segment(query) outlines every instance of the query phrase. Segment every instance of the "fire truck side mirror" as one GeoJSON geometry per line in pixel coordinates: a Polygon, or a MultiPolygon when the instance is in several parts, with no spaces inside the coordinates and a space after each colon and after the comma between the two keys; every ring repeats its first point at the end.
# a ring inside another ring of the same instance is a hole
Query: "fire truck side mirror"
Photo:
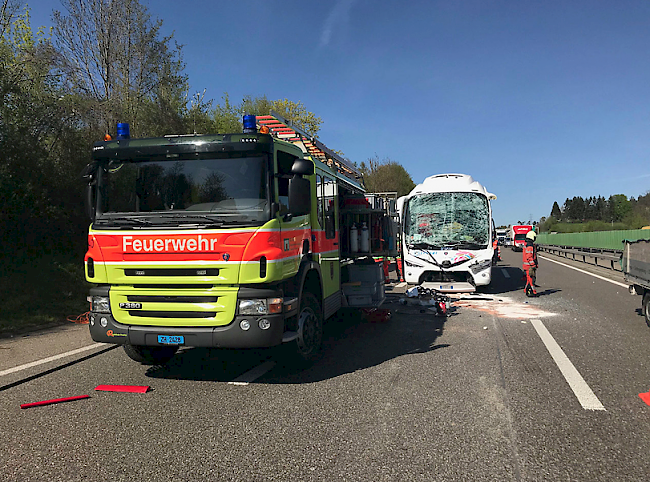
{"type": "Polygon", "coordinates": [[[302,159],[296,159],[293,163],[291,169],[291,173],[300,176],[309,176],[314,174],[314,164],[310,161],[302,159]]]}
{"type": "Polygon", "coordinates": [[[86,185],[85,205],[86,213],[90,220],[94,222],[95,218],[95,185],[91,183],[86,185]]]}
{"type": "Polygon", "coordinates": [[[295,174],[289,183],[288,208],[289,213],[293,216],[300,216],[309,214],[311,207],[311,188],[310,181],[295,174]]]}
{"type": "Polygon", "coordinates": [[[86,191],[84,199],[86,213],[92,222],[95,220],[95,213],[96,189],[95,178],[97,174],[98,166],[97,162],[92,162],[87,164],[81,173],[81,178],[87,182],[86,191]]]}

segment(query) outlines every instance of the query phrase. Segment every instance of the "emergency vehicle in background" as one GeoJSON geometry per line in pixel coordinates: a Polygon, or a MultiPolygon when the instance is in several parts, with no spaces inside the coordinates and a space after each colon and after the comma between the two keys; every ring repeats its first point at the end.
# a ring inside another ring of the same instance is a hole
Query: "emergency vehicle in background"
{"type": "Polygon", "coordinates": [[[468,175],[462,174],[441,174],[428,177],[407,195],[398,199],[398,211],[400,215],[403,265],[405,282],[446,293],[475,291],[478,287],[488,285],[491,281],[491,269],[494,252],[493,241],[496,234],[492,216],[491,201],[496,199],[495,195],[487,191],[485,187],[468,175]]]}
{"type": "Polygon", "coordinates": [[[530,231],[535,229],[532,225],[512,225],[510,236],[512,240],[512,247],[513,251],[522,251],[525,244],[526,234],[530,231]]]}
{"type": "Polygon", "coordinates": [[[86,279],[95,285],[90,291],[90,334],[95,341],[122,345],[131,359],[148,364],[166,363],[181,346],[238,348],[267,347],[292,342],[300,359],[312,360],[321,346],[323,322],[342,307],[377,308],[385,299],[383,273],[371,256],[396,255],[387,248],[395,230],[386,210],[369,207],[356,168],[318,141],[276,114],[262,116],[245,115],[243,133],[169,136],[160,138],[130,139],[128,124],[118,124],[117,139],[94,143],[92,163],[85,169],[87,208],[91,221],[85,265],[86,279]]]}
{"type": "Polygon", "coordinates": [[[496,229],[496,234],[499,244],[505,246],[506,244],[507,237],[508,233],[508,229],[496,229]]]}

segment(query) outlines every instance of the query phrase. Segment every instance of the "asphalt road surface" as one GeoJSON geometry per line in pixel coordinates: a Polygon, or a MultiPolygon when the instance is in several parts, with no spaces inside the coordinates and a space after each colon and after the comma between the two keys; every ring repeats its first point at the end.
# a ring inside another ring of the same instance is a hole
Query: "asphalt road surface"
{"type": "Polygon", "coordinates": [[[327,325],[322,358],[308,369],[294,366],[283,349],[246,351],[184,349],[165,367],[145,367],[132,362],[120,348],[93,344],[85,326],[75,325],[0,341],[0,412],[4,415],[0,431],[0,476],[7,481],[206,480],[268,481],[318,480],[329,481],[639,481],[650,475],[650,407],[638,395],[650,391],[650,332],[640,312],[640,297],[628,294],[620,274],[546,255],[540,260],[538,298],[528,300],[523,293],[521,254],[504,249],[490,288],[454,304],[448,318],[436,318],[426,306],[399,303],[401,287],[392,289],[386,306],[393,312],[389,322],[370,322],[352,314],[331,320],[327,325]],[[99,384],[150,385],[149,393],[121,393],[93,391],[99,384]],[[22,403],[87,394],[88,399],[22,410],[22,403]],[[570,265],[613,281],[608,281],[565,266],[570,265]]]}

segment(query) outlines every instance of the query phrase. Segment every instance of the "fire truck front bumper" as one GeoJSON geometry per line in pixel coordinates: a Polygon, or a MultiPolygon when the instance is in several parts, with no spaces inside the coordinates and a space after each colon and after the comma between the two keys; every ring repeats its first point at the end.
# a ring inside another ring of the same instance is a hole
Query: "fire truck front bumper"
{"type": "MultiPolygon", "coordinates": [[[[297,300],[290,302],[285,301],[285,309],[283,313],[254,316],[236,315],[230,324],[222,326],[206,326],[200,327],[172,326],[129,325],[116,321],[111,313],[91,312],[89,326],[92,339],[97,342],[146,346],[180,346],[203,347],[232,348],[248,348],[271,347],[281,344],[285,335],[285,320],[297,314],[297,300]]],[[[265,290],[264,295],[269,294],[265,290]]]]}
{"type": "Polygon", "coordinates": [[[283,339],[285,317],[281,315],[268,315],[263,317],[271,326],[266,329],[262,329],[259,322],[256,318],[241,316],[237,316],[230,325],[219,327],[166,327],[144,326],[130,326],[116,322],[110,314],[97,313],[90,316],[90,332],[92,339],[96,342],[150,346],[167,346],[174,345],[198,347],[239,348],[271,347],[281,344],[283,339]]]}

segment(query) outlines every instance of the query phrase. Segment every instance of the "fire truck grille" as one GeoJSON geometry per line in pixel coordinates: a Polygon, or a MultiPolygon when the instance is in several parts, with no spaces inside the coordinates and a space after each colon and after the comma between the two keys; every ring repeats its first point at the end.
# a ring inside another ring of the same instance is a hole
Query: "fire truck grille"
{"type": "Polygon", "coordinates": [[[151,268],[145,268],[141,269],[125,269],[124,272],[125,276],[130,277],[142,277],[146,276],[151,277],[176,277],[181,276],[185,277],[204,276],[219,276],[220,269],[210,268],[209,269],[203,268],[181,268],[177,269],[173,268],[169,269],[151,268]]]}
{"type": "Polygon", "coordinates": [[[126,299],[130,302],[139,302],[141,303],[146,302],[169,303],[215,303],[219,300],[217,296],[177,296],[139,295],[129,295],[126,299]]]}
{"type": "Polygon", "coordinates": [[[129,315],[134,317],[153,318],[213,318],[216,316],[216,312],[202,312],[180,311],[167,312],[165,311],[151,311],[129,310],[129,315]]]}
{"type": "Polygon", "coordinates": [[[126,285],[110,289],[111,311],[116,321],[128,325],[167,326],[224,326],[230,324],[234,319],[237,302],[238,289],[234,287],[220,287],[218,290],[209,285],[209,289],[191,288],[185,285],[182,290],[168,286],[153,286],[149,288],[137,287],[126,285]]]}

